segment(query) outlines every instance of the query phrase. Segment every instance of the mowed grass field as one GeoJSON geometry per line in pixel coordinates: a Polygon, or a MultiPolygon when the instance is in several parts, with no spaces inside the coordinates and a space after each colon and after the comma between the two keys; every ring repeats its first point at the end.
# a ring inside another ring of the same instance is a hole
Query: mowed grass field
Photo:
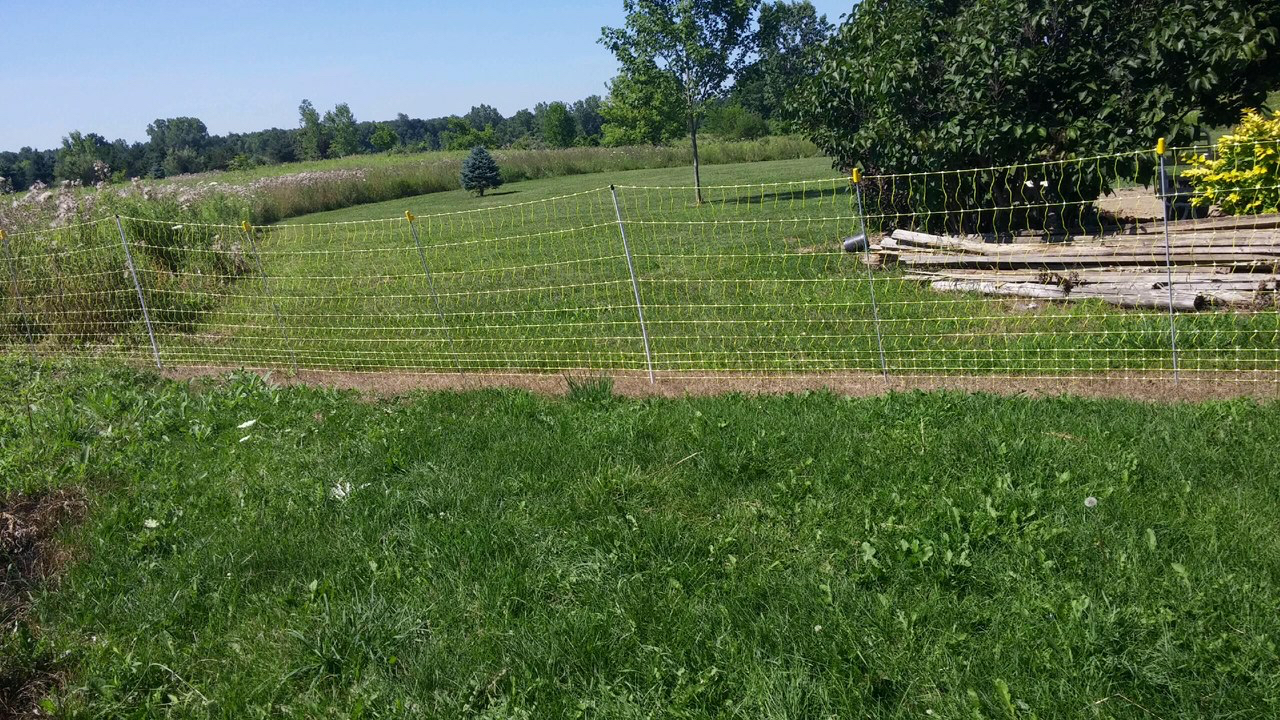
{"type": "MultiPolygon", "coordinates": [[[[891,269],[869,275],[858,256],[841,251],[841,241],[862,228],[849,186],[822,158],[706,167],[704,204],[696,205],[687,167],[589,175],[513,183],[480,199],[459,190],[323,213],[256,230],[266,285],[257,276],[258,268],[246,260],[244,277],[209,298],[207,314],[179,313],[160,318],[161,351],[171,364],[360,370],[556,372],[584,369],[642,373],[647,369],[645,348],[610,185],[616,185],[650,338],[653,366],[659,374],[887,372],[906,375],[986,374],[1075,376],[1132,371],[1168,371],[1172,365],[1169,319],[1163,310],[1123,310],[1098,302],[1029,302],[937,293],[891,269]],[[421,254],[403,212],[415,213],[421,254]]],[[[1185,314],[1176,319],[1183,371],[1273,372],[1280,368],[1280,313],[1272,309],[1185,314]]],[[[150,270],[142,281],[176,297],[191,291],[162,270],[150,270]]]]}
{"type": "Polygon", "coordinates": [[[60,532],[62,579],[31,588],[33,605],[6,620],[0,644],[0,676],[6,701],[34,677],[41,711],[62,717],[889,718],[1110,718],[1275,717],[1280,711],[1280,528],[1275,468],[1280,466],[1280,406],[1242,401],[1163,406],[1110,401],[916,393],[857,399],[825,395],[624,400],[599,383],[578,385],[562,400],[509,391],[425,394],[384,401],[316,388],[281,389],[245,376],[196,388],[100,363],[33,366],[10,358],[0,362],[0,497],[73,489],[88,504],[85,520],[60,532]]]}

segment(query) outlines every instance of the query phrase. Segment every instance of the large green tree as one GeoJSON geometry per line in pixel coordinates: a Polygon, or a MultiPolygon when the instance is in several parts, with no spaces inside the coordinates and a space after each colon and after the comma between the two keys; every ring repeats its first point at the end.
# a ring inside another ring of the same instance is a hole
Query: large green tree
{"type": "Polygon", "coordinates": [[[551,147],[562,148],[573,145],[577,132],[577,125],[567,106],[562,102],[553,102],[547,108],[541,119],[543,140],[551,147]]]}
{"type": "Polygon", "coordinates": [[[178,150],[187,149],[200,153],[206,150],[210,142],[210,137],[205,123],[197,118],[189,117],[177,117],[179,118],[157,119],[148,125],[146,131],[151,144],[161,157],[178,150]]]}
{"type": "Polygon", "coordinates": [[[745,108],[767,119],[781,119],[785,114],[788,99],[802,83],[816,73],[820,62],[819,47],[835,30],[825,16],[819,14],[810,1],[797,2],[767,2],[761,6],[753,43],[755,60],[738,74],[734,82],[733,98],[745,108]]]}
{"type": "Polygon", "coordinates": [[[482,131],[489,126],[498,127],[504,122],[504,118],[500,111],[493,107],[486,104],[482,104],[478,106],[473,106],[463,118],[471,128],[477,131],[482,131]]]}
{"type": "MultiPolygon", "coordinates": [[[[1280,0],[1079,0],[1071,3],[1058,0],[879,0],[859,3],[832,40],[823,47],[821,69],[807,85],[794,107],[807,134],[842,167],[860,165],[871,171],[904,172],[980,167],[1154,148],[1160,136],[1177,142],[1188,139],[1196,121],[1211,126],[1235,120],[1242,108],[1261,104],[1280,78],[1280,0]]],[[[1149,171],[1131,163],[1136,175],[1149,171]]]]}
{"type": "Polygon", "coordinates": [[[150,141],[150,155],[156,163],[160,164],[167,176],[201,171],[209,168],[208,153],[212,142],[206,126],[199,118],[187,117],[177,118],[157,119],[148,125],[146,131],[150,141]]]}
{"type": "Polygon", "coordinates": [[[305,160],[316,160],[325,158],[328,147],[328,140],[325,128],[322,123],[320,114],[308,99],[303,99],[299,107],[300,121],[300,130],[297,136],[301,158],[305,160]]]}
{"type": "Polygon", "coordinates": [[[678,137],[686,131],[685,113],[678,86],[672,77],[655,69],[633,69],[610,82],[610,92],[600,109],[602,120],[602,144],[608,146],[659,144],[678,137]]]}
{"type": "Polygon", "coordinates": [[[723,95],[726,85],[744,62],[751,48],[751,22],[758,0],[624,0],[625,24],[622,28],[603,27],[601,43],[613,52],[621,66],[622,74],[643,78],[657,72],[672,80],[682,104],[692,148],[696,199],[702,203],[697,133],[708,104],[723,95]]]}
{"type": "Polygon", "coordinates": [[[603,121],[600,111],[602,100],[598,95],[593,95],[573,103],[569,109],[575,121],[579,134],[592,144],[598,142],[603,121]]]}
{"type": "Polygon", "coordinates": [[[58,180],[77,181],[87,185],[108,179],[110,170],[105,161],[110,151],[110,144],[101,136],[95,133],[84,134],[78,131],[73,131],[64,137],[54,166],[54,175],[58,180]]]}
{"type": "Polygon", "coordinates": [[[323,123],[331,139],[328,154],[332,157],[341,157],[354,154],[360,151],[359,136],[356,119],[347,103],[338,103],[333,110],[325,113],[323,123]]]}

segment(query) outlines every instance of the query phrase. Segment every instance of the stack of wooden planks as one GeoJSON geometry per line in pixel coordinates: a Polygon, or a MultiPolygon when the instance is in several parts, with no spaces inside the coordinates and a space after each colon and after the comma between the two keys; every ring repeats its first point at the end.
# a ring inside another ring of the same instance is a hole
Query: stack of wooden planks
{"type": "Polygon", "coordinates": [[[942,236],[898,229],[872,247],[882,264],[900,266],[909,278],[931,283],[932,289],[945,292],[974,292],[987,295],[1062,300],[1098,299],[1121,307],[1166,308],[1170,303],[1170,279],[1175,310],[1196,311],[1218,305],[1246,308],[1273,307],[1277,300],[1280,251],[1280,222],[1262,223],[1254,219],[1235,227],[1222,227],[1206,220],[1172,223],[1167,250],[1162,226],[1136,228],[1135,234],[1051,239],[1017,238],[1015,242],[998,242],[979,236],[942,236]]]}

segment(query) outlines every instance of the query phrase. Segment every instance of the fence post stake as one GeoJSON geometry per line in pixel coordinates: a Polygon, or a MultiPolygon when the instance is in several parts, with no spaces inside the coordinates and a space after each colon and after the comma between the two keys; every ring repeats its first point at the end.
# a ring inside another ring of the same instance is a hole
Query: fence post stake
{"type": "Polygon", "coordinates": [[[656,384],[651,352],[649,335],[643,313],[643,308],[637,278],[621,212],[618,196],[615,185],[611,185],[610,189],[616,214],[619,229],[630,275],[643,342],[649,379],[651,384],[656,384]]]}
{"type": "Polygon", "coordinates": [[[253,227],[248,221],[243,221],[241,227],[249,245],[259,272],[264,291],[272,305],[274,317],[281,332],[282,338],[288,347],[291,358],[292,373],[296,376],[298,369],[296,350],[289,341],[288,334],[285,327],[279,305],[274,296],[257,245],[253,227]]]}
{"type": "Polygon", "coordinates": [[[19,315],[29,347],[34,345],[34,339],[31,333],[30,323],[20,287],[16,261],[11,248],[6,232],[0,228],[0,239],[10,272],[14,296],[19,315]]]}
{"type": "Polygon", "coordinates": [[[425,250],[420,240],[419,233],[415,223],[416,217],[409,211],[405,211],[404,215],[409,224],[411,232],[420,260],[421,265],[428,283],[434,306],[438,318],[453,355],[453,363],[457,372],[462,375],[464,373],[452,334],[448,329],[446,317],[443,312],[442,307],[425,254],[425,250]]]}
{"type": "Polygon", "coordinates": [[[850,175],[856,198],[862,237],[864,244],[864,260],[869,282],[869,290],[873,313],[873,317],[882,374],[886,382],[889,378],[877,300],[874,284],[874,274],[870,260],[870,244],[860,185],[861,173],[859,169],[855,167],[850,175]]]}
{"type": "Polygon", "coordinates": [[[115,220],[125,254],[127,266],[137,293],[157,368],[163,370],[163,365],[161,359],[158,345],[143,292],[121,220],[120,215],[115,215],[115,220]]]}
{"type": "Polygon", "coordinates": [[[1166,265],[1166,279],[1168,298],[1168,309],[1173,367],[1175,384],[1180,382],[1179,356],[1177,342],[1177,330],[1175,317],[1169,221],[1170,207],[1169,187],[1166,166],[1166,139],[1160,138],[1157,144],[1156,152],[1159,158],[1159,177],[1160,187],[1159,196],[1162,201],[1166,265]]]}

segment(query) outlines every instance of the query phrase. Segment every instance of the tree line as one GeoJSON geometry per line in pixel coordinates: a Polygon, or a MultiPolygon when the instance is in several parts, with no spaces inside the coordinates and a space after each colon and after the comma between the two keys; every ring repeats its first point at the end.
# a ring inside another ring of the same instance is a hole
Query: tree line
{"type": "MultiPolygon", "coordinates": [[[[147,126],[147,142],[110,141],[98,133],[71,131],[56,149],[0,152],[0,190],[21,191],[41,182],[74,181],[89,184],[287,163],[368,153],[509,148],[528,149],[594,145],[617,146],[668,143],[687,135],[690,125],[683,90],[650,61],[624,62],[605,97],[595,95],[572,102],[544,102],[506,117],[492,105],[477,105],[464,115],[421,119],[402,113],[387,121],[360,121],[346,102],[323,112],[305,98],[298,108],[298,127],[213,135],[198,117],[159,118],[147,126]]],[[[747,140],[795,130],[786,102],[790,92],[816,69],[815,48],[832,34],[834,27],[807,2],[739,2],[747,12],[732,32],[732,65],[720,78],[707,78],[696,111],[696,126],[724,140],[747,140]]],[[[628,12],[638,10],[627,0],[628,12]]]]}
{"type": "Polygon", "coordinates": [[[213,135],[198,117],[159,118],[147,126],[147,142],[110,141],[96,133],[69,132],[57,149],[39,150],[27,147],[15,152],[0,152],[0,189],[21,191],[39,182],[76,181],[86,184],[168,176],[214,170],[238,170],[259,166],[381,152],[418,152],[468,149],[478,145],[489,147],[562,147],[602,143],[601,97],[593,96],[571,103],[540,103],[532,110],[522,110],[507,118],[490,105],[478,105],[462,116],[419,119],[400,112],[392,121],[359,121],[347,103],[340,103],[322,114],[305,98],[299,106],[299,127],[213,135]]]}

